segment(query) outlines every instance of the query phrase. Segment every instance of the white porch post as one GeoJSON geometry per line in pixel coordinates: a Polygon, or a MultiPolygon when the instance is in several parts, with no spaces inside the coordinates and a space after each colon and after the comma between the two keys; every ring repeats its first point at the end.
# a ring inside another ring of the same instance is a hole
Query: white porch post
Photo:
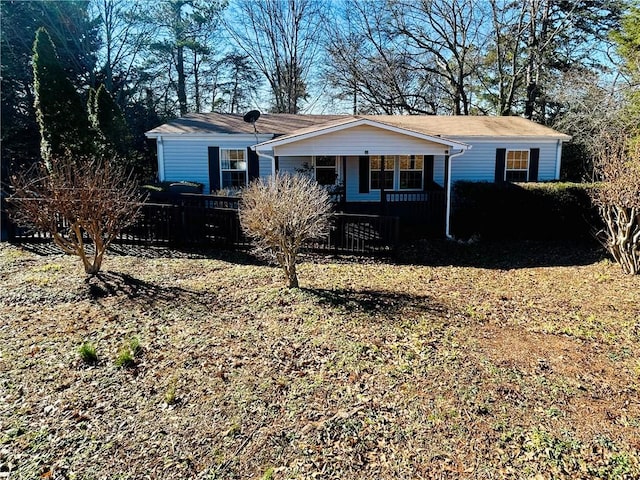
{"type": "Polygon", "coordinates": [[[462,150],[454,154],[449,155],[447,182],[446,189],[447,189],[446,200],[446,225],[445,234],[448,239],[452,239],[450,231],[451,204],[452,178],[452,162],[453,158],[457,157],[463,154],[466,150],[462,150]]]}

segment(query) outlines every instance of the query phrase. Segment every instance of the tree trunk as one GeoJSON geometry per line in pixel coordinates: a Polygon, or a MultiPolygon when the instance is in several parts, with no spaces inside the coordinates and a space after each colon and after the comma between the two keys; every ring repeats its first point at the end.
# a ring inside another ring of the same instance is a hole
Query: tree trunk
{"type": "Polygon", "coordinates": [[[291,252],[284,252],[283,259],[283,267],[285,274],[287,280],[288,288],[299,288],[299,284],[297,275],[296,264],[296,254],[291,252]]]}
{"type": "Polygon", "coordinates": [[[185,82],[184,61],[184,46],[177,46],[177,58],[176,67],[178,76],[177,89],[177,93],[179,104],[181,117],[187,113],[186,86],[185,82]]]}
{"type": "Polygon", "coordinates": [[[197,53],[194,49],[193,53],[194,59],[193,69],[194,83],[194,97],[195,103],[196,113],[200,113],[201,111],[200,85],[199,78],[199,67],[197,59],[197,53]]]}
{"type": "Polygon", "coordinates": [[[636,209],[620,207],[613,205],[601,206],[601,214],[605,222],[606,230],[606,236],[604,244],[607,249],[626,274],[640,274],[640,214],[636,209]]]}

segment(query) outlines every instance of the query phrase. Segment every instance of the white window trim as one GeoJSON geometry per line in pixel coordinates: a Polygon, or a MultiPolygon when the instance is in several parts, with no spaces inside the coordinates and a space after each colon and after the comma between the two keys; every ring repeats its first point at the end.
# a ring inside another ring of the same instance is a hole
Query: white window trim
{"type": "Polygon", "coordinates": [[[531,158],[531,154],[530,149],[520,148],[522,149],[506,149],[505,154],[505,168],[504,173],[503,180],[506,181],[507,173],[509,171],[517,172],[526,171],[526,178],[525,182],[529,182],[529,173],[531,158]],[[508,163],[508,156],[509,152],[524,152],[527,152],[527,169],[507,169],[508,163]]]}
{"type": "Polygon", "coordinates": [[[397,188],[394,190],[406,192],[416,191],[423,191],[425,182],[424,176],[425,170],[425,159],[426,155],[405,155],[410,158],[411,156],[415,157],[422,156],[423,158],[423,162],[422,169],[400,169],[400,159],[398,154],[397,159],[397,167],[398,171],[397,180],[397,188]],[[403,171],[411,172],[414,171],[421,171],[421,188],[401,188],[400,183],[400,173],[403,171]]]}
{"type": "MultiPolygon", "coordinates": [[[[397,155],[369,155],[369,188],[370,192],[379,192],[382,190],[378,188],[377,189],[372,187],[372,173],[374,170],[371,167],[371,157],[376,156],[381,157],[385,157],[385,162],[387,157],[394,157],[393,180],[393,188],[390,190],[393,191],[398,190],[396,189],[398,180],[397,169],[398,164],[397,159],[397,155]]],[[[385,172],[391,171],[385,169],[385,172]]],[[[376,169],[375,171],[381,171],[376,169]]],[[[386,191],[390,189],[385,189],[386,191]]]]}
{"type": "Polygon", "coordinates": [[[234,150],[239,151],[243,151],[243,156],[246,167],[244,171],[245,173],[245,187],[249,185],[248,172],[248,157],[246,149],[240,148],[219,148],[219,163],[220,187],[221,189],[230,188],[237,188],[230,186],[223,186],[223,171],[232,172],[239,172],[243,170],[229,169],[223,169],[222,166],[223,157],[222,152],[225,151],[230,151],[234,150]]]}
{"type": "MultiPolygon", "coordinates": [[[[335,161],[334,171],[335,175],[335,181],[333,185],[337,185],[340,181],[339,156],[333,155],[313,155],[312,158],[312,163],[314,170],[314,178],[317,182],[317,170],[318,166],[316,164],[316,157],[333,157],[335,161]]],[[[328,169],[331,167],[325,166],[321,166],[319,168],[324,169],[328,169]]],[[[326,185],[329,186],[331,185],[326,185]]]]}

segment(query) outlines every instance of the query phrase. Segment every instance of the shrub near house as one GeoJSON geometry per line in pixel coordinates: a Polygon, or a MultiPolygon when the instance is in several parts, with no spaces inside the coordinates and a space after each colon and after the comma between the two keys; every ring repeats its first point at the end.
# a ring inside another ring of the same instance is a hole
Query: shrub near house
{"type": "Polygon", "coordinates": [[[597,210],[590,197],[590,192],[595,187],[591,184],[557,183],[530,183],[524,184],[473,182],[457,182],[454,187],[453,200],[452,233],[456,238],[467,239],[475,235],[485,239],[537,239],[541,240],[560,239],[590,240],[601,223],[598,219],[597,210]]]}

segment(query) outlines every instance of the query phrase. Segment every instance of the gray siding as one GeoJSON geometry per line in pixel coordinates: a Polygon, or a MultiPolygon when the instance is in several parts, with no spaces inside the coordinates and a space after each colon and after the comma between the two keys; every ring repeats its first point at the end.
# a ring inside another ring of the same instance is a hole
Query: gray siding
{"type": "Polygon", "coordinates": [[[434,161],[434,181],[441,186],[445,186],[444,182],[445,180],[445,158],[443,154],[439,156],[435,156],[434,161]]]}
{"type": "Polygon", "coordinates": [[[456,140],[471,144],[472,148],[459,157],[452,158],[452,181],[464,180],[471,181],[484,181],[493,182],[495,178],[495,167],[496,149],[500,148],[521,150],[535,148],[540,148],[539,168],[538,181],[555,180],[556,169],[557,142],[553,140],[528,140],[480,141],[468,138],[456,138],[456,140]]]}
{"type": "Polygon", "coordinates": [[[355,156],[349,156],[347,159],[347,170],[346,175],[347,179],[345,187],[346,187],[346,195],[347,201],[355,202],[360,201],[380,201],[380,191],[372,191],[368,193],[359,193],[359,157],[355,156]]]}
{"type": "MultiPolygon", "coordinates": [[[[227,137],[223,138],[199,139],[185,139],[164,137],[163,141],[164,157],[164,177],[166,181],[192,181],[204,183],[204,193],[209,193],[210,189],[209,180],[208,147],[217,146],[222,149],[226,148],[237,149],[244,149],[256,143],[254,139],[247,140],[246,138],[236,139],[227,137]]],[[[271,161],[260,156],[260,176],[269,175],[271,170],[271,161]]]]}
{"type": "Polygon", "coordinates": [[[312,158],[308,156],[279,156],[279,170],[284,173],[295,174],[299,170],[305,168],[305,162],[310,168],[312,165],[312,158]]]}
{"type": "MultiPolygon", "coordinates": [[[[272,173],[272,169],[273,167],[271,158],[259,156],[259,167],[260,177],[264,179],[268,178],[272,173]]],[[[273,156],[273,151],[265,152],[272,156],[273,156]]]]}
{"type": "Polygon", "coordinates": [[[164,177],[166,181],[193,181],[203,183],[205,186],[203,190],[207,194],[209,190],[208,146],[211,144],[206,141],[182,141],[178,139],[169,139],[165,138],[163,142],[164,154],[164,177]]]}
{"type": "MultiPolygon", "coordinates": [[[[379,201],[379,192],[359,194],[359,166],[358,155],[364,154],[365,149],[371,154],[434,154],[431,150],[436,147],[441,150],[435,153],[434,180],[444,187],[444,157],[442,153],[443,146],[404,135],[379,130],[372,127],[363,126],[334,133],[275,148],[279,158],[280,170],[293,173],[306,162],[311,164],[311,154],[328,154],[342,156],[344,150],[356,150],[361,153],[348,154],[346,188],[348,201],[379,201]],[[288,147],[291,152],[295,149],[304,151],[305,155],[283,155],[284,147],[288,147]]],[[[460,137],[452,139],[472,145],[471,149],[452,161],[452,181],[462,180],[494,182],[496,148],[521,149],[540,148],[539,181],[556,180],[557,141],[545,139],[529,140],[482,140],[470,137],[460,137]]],[[[216,146],[223,148],[246,148],[256,142],[246,136],[235,138],[228,136],[220,138],[185,139],[165,136],[163,140],[164,162],[164,178],[168,181],[188,180],[203,183],[205,192],[209,192],[208,146],[216,146]]],[[[265,178],[271,174],[272,166],[270,158],[260,156],[260,176],[265,178]]]]}

